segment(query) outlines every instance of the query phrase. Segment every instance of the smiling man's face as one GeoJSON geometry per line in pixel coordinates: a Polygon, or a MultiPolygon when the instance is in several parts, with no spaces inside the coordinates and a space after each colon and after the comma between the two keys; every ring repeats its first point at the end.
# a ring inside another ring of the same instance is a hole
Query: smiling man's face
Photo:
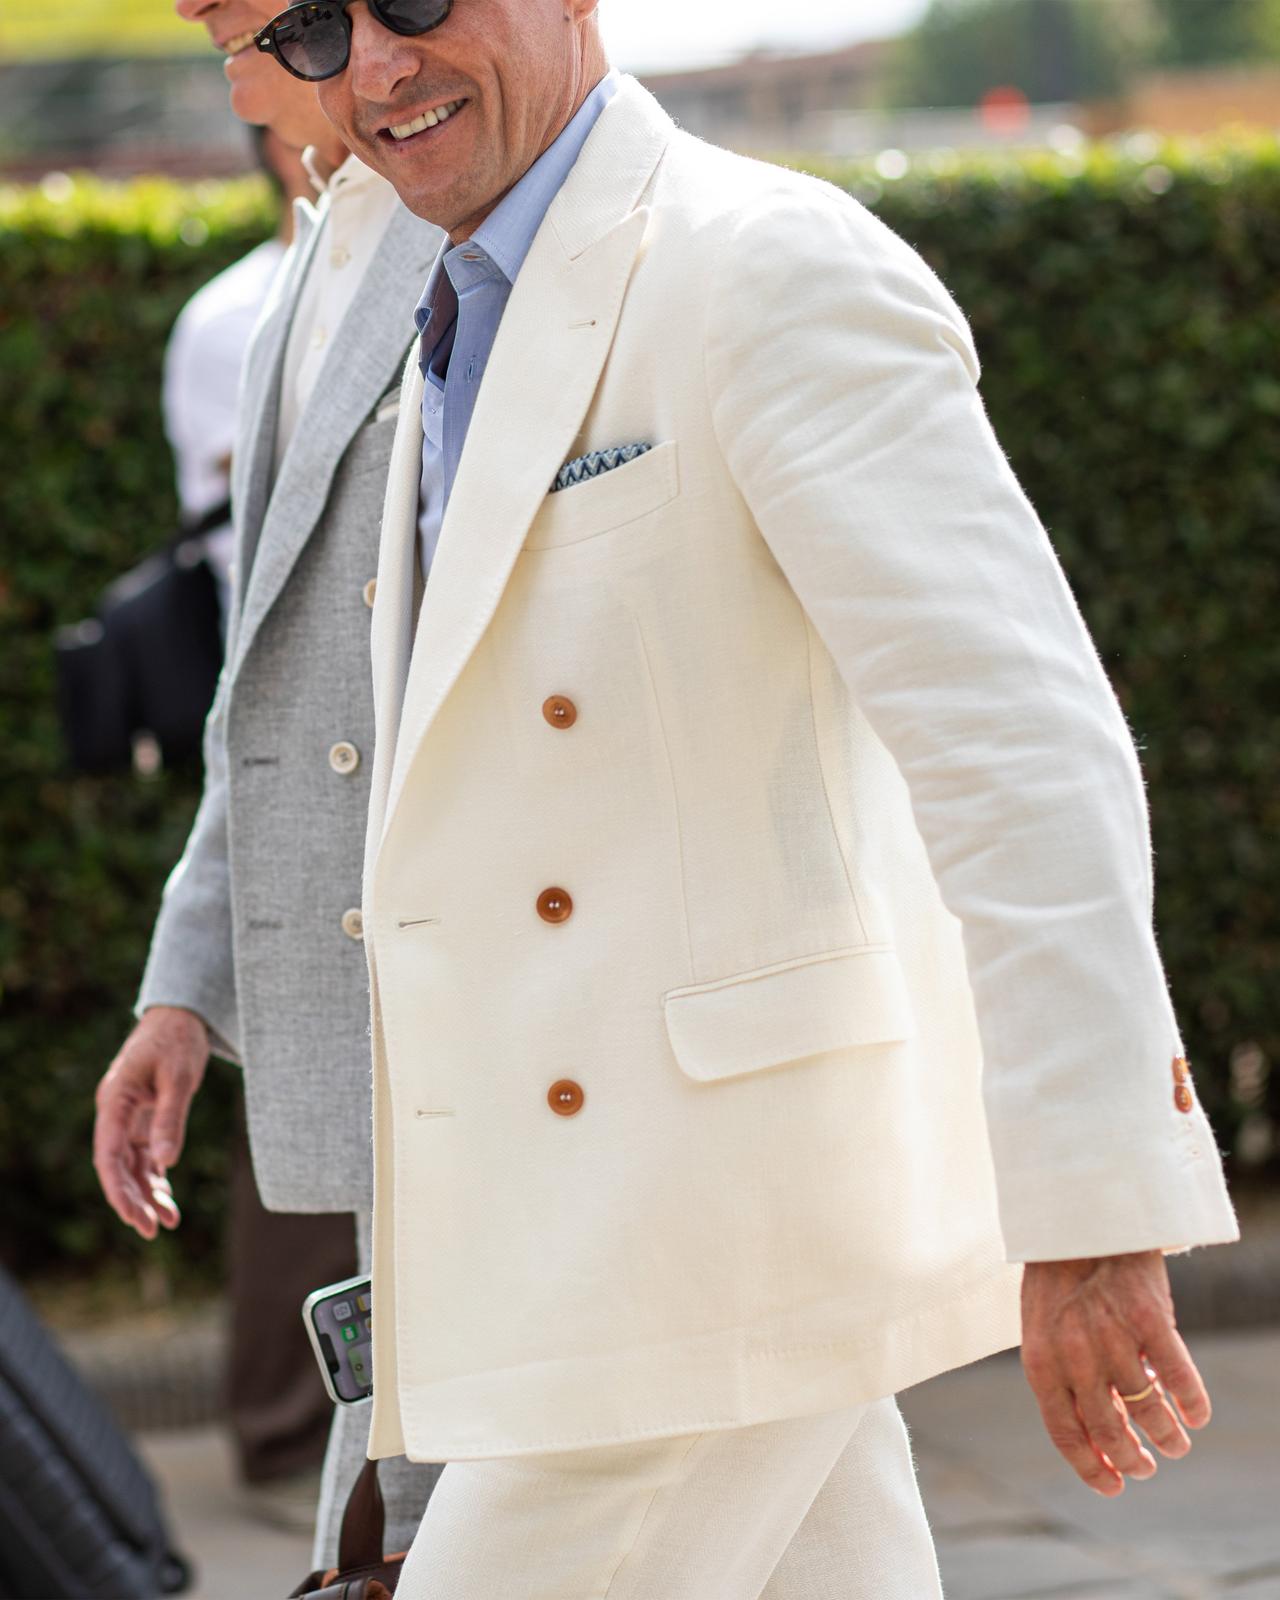
{"type": "Polygon", "coordinates": [[[401,36],[380,25],[363,0],[355,0],[349,11],[352,28],[351,59],[346,71],[317,85],[320,102],[347,147],[390,180],[409,209],[443,228],[456,242],[470,234],[550,143],[608,67],[595,18],[596,0],[457,0],[443,24],[422,36],[401,36]]]}
{"type": "Polygon", "coordinates": [[[185,20],[202,23],[216,47],[224,54],[232,111],[244,122],[269,128],[296,150],[317,143],[332,166],[338,164],[345,152],[340,149],[334,130],[321,111],[313,86],[284,73],[272,59],[254,46],[254,35],[281,10],[281,3],[272,4],[270,0],[175,0],[175,10],[185,20]]]}

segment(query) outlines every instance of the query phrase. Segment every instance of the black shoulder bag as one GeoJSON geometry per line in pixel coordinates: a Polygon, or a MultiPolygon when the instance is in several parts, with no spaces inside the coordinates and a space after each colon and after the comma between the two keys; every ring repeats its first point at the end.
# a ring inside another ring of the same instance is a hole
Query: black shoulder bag
{"type": "Polygon", "coordinates": [[[178,762],[197,754],[222,663],[223,648],[217,580],[206,558],[203,536],[229,520],[230,505],[224,502],[181,530],[173,541],[110,585],[101,595],[94,618],[58,630],[54,639],[58,709],[72,764],[85,773],[105,773],[130,768],[136,736],[149,734],[156,740],[165,763],[178,762]]]}

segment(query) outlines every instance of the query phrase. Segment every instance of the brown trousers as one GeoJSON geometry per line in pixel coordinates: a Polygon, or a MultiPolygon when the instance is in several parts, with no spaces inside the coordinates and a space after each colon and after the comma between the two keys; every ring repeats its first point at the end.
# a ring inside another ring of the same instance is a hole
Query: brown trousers
{"type": "Polygon", "coordinates": [[[243,1480],[253,1484],[319,1467],[324,1457],[333,1411],[300,1316],[303,1301],[313,1289],[356,1274],[354,1220],[350,1214],[290,1214],[267,1212],[262,1205],[253,1175],[241,1100],[238,1107],[231,1168],[228,1245],[231,1336],[228,1376],[228,1410],[243,1480]]]}

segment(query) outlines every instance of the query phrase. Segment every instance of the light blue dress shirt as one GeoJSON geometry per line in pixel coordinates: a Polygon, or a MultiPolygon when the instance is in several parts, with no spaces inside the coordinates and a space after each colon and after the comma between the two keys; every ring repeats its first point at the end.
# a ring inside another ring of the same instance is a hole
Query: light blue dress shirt
{"type": "Polygon", "coordinates": [[[512,287],[548,209],[578,157],[595,122],[618,88],[618,73],[612,70],[598,83],[561,133],[492,211],[471,238],[451,248],[434,267],[414,316],[419,336],[419,361],[425,380],[422,413],[424,439],[418,522],[420,564],[424,579],[429,572],[483,376],[512,287]]]}

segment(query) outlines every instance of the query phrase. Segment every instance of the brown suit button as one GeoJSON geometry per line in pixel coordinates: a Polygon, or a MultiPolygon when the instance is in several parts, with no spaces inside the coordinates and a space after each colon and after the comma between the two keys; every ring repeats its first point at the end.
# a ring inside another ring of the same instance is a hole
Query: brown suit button
{"type": "Polygon", "coordinates": [[[584,1092],[580,1085],[571,1080],[561,1080],[552,1085],[548,1093],[548,1103],[553,1111],[558,1115],[566,1117],[575,1115],[582,1109],[585,1099],[584,1092]]]}
{"type": "Polygon", "coordinates": [[[375,601],[377,582],[376,578],[371,578],[364,585],[362,589],[362,596],[364,603],[369,609],[373,608],[375,601]]]}
{"type": "Polygon", "coordinates": [[[571,700],[564,696],[553,695],[543,703],[542,711],[545,719],[552,727],[566,729],[573,726],[578,716],[577,708],[571,700]]]}
{"type": "Polygon", "coordinates": [[[1189,1067],[1185,1057],[1175,1056],[1172,1062],[1172,1072],[1177,1084],[1185,1084],[1189,1077],[1189,1067]]]}
{"type": "Polygon", "coordinates": [[[1194,1099],[1191,1089],[1185,1084],[1179,1083],[1175,1089],[1174,1096],[1175,1109],[1183,1113],[1188,1113],[1193,1109],[1194,1099]]]}
{"type": "Polygon", "coordinates": [[[540,917],[548,923],[557,924],[567,921],[573,911],[573,902],[568,892],[560,888],[549,888],[540,894],[537,901],[537,910],[540,917]]]}

